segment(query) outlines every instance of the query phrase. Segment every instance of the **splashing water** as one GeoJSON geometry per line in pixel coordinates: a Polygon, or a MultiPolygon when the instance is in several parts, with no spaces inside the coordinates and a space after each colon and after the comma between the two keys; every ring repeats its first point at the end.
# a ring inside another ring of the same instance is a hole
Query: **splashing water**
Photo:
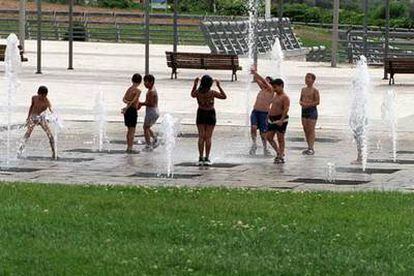
{"type": "Polygon", "coordinates": [[[252,83],[251,81],[252,77],[250,71],[254,65],[254,59],[256,43],[256,35],[255,33],[257,8],[255,4],[255,0],[248,0],[248,13],[249,17],[248,22],[248,38],[247,36],[248,44],[247,42],[248,48],[248,60],[246,68],[247,72],[247,78],[248,83],[246,87],[246,126],[250,126],[251,97],[252,83]]]}
{"type": "Polygon", "coordinates": [[[361,56],[358,62],[352,79],[351,96],[352,96],[349,120],[349,125],[352,131],[353,131],[354,139],[357,145],[358,154],[361,159],[363,172],[365,171],[368,157],[368,107],[369,109],[368,103],[370,87],[370,78],[368,70],[367,61],[365,57],[361,56]]]}
{"type": "Polygon", "coordinates": [[[8,36],[7,40],[7,44],[5,54],[5,68],[7,104],[6,103],[7,128],[6,149],[6,153],[5,160],[6,166],[9,166],[12,158],[10,151],[11,137],[11,133],[12,115],[14,111],[14,97],[17,92],[19,84],[20,84],[18,76],[21,70],[21,63],[20,52],[18,46],[18,37],[13,33],[8,36]]]}
{"type": "Polygon", "coordinates": [[[328,161],[325,173],[325,182],[330,183],[335,183],[336,177],[336,167],[335,163],[329,162],[328,161]]]}
{"type": "MultiPolygon", "coordinates": [[[[162,135],[162,139],[164,143],[165,155],[165,167],[164,171],[167,178],[172,178],[174,175],[174,165],[173,152],[175,148],[176,144],[176,139],[179,133],[179,129],[180,129],[178,121],[170,114],[166,114],[163,118],[161,123],[162,135]]],[[[163,173],[159,173],[158,175],[163,175],[163,173]]]]}
{"type": "Polygon", "coordinates": [[[382,114],[382,118],[385,123],[389,129],[392,139],[393,161],[396,162],[397,158],[397,127],[396,108],[395,93],[393,89],[389,89],[384,95],[383,103],[381,108],[382,114]]]}
{"type": "Polygon", "coordinates": [[[274,61],[275,66],[274,77],[283,79],[282,67],[283,59],[284,61],[284,56],[280,42],[279,38],[276,38],[272,48],[271,55],[271,59],[273,63],[274,61]]]}
{"type": "Polygon", "coordinates": [[[104,143],[108,143],[108,139],[106,133],[107,116],[106,115],[107,112],[105,104],[104,99],[103,91],[100,91],[100,92],[96,94],[95,101],[94,112],[96,125],[97,129],[98,147],[98,151],[102,151],[103,149],[104,143]]]}

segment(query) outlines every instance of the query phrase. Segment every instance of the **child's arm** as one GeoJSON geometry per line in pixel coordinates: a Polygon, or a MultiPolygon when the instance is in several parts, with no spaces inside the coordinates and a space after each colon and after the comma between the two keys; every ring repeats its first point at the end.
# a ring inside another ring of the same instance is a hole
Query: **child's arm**
{"type": "Polygon", "coordinates": [[[199,77],[195,78],[193,86],[191,92],[191,97],[194,98],[197,96],[197,86],[199,82],[199,77]]]}
{"type": "Polygon", "coordinates": [[[318,89],[315,88],[314,91],[314,99],[313,106],[316,106],[320,104],[320,95],[318,89]]]}
{"type": "Polygon", "coordinates": [[[218,98],[219,99],[226,99],[227,97],[227,96],[221,86],[219,80],[215,80],[217,87],[218,88],[220,92],[219,93],[215,91],[214,92],[214,97],[218,98]]]}
{"type": "Polygon", "coordinates": [[[147,94],[145,102],[141,102],[140,105],[142,106],[153,107],[155,106],[156,96],[152,91],[149,91],[147,94]]]}
{"type": "Polygon", "coordinates": [[[304,109],[306,107],[305,104],[302,99],[303,99],[303,89],[302,87],[300,99],[299,102],[299,103],[304,109]]]}
{"type": "Polygon", "coordinates": [[[47,100],[48,108],[51,113],[53,113],[52,107],[50,102],[48,98],[47,100]]]}
{"type": "Polygon", "coordinates": [[[258,74],[256,70],[252,70],[252,72],[254,76],[254,78],[258,85],[259,85],[260,89],[270,92],[272,92],[273,88],[260,74],[258,74]]]}

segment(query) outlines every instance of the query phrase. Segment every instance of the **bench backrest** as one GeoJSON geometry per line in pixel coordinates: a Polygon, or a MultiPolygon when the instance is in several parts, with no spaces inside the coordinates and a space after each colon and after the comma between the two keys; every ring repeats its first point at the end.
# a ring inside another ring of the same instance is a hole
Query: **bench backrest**
{"type": "Polygon", "coordinates": [[[239,61],[237,55],[214,54],[202,53],[186,53],[182,52],[180,53],[166,52],[167,59],[167,63],[169,67],[179,67],[194,68],[217,69],[231,69],[239,67],[239,61]]]}
{"type": "Polygon", "coordinates": [[[411,72],[414,73],[414,58],[389,58],[384,61],[384,65],[386,70],[389,71],[392,69],[395,73],[399,72],[403,73],[407,73],[411,72]]]}

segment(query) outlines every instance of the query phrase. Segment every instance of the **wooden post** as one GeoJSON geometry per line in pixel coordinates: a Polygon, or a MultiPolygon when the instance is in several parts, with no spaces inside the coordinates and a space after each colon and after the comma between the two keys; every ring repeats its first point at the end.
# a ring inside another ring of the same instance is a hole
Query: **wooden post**
{"type": "Polygon", "coordinates": [[[385,6],[386,24],[385,28],[384,45],[384,75],[383,79],[385,80],[388,79],[388,75],[385,69],[385,61],[388,57],[389,51],[389,29],[390,23],[390,2],[389,0],[385,0],[385,6]]]}
{"type": "Polygon", "coordinates": [[[149,73],[149,48],[150,36],[149,29],[150,21],[149,23],[150,9],[150,1],[152,0],[145,0],[145,43],[145,74],[148,75],[149,73]]]}
{"type": "Polygon", "coordinates": [[[363,23],[363,55],[368,59],[367,55],[368,55],[368,16],[368,0],[363,0],[363,10],[364,14],[363,23]]]}
{"type": "Polygon", "coordinates": [[[69,0],[69,28],[68,32],[69,52],[68,66],[68,70],[73,70],[73,10],[74,0],[69,0]]]}
{"type": "Polygon", "coordinates": [[[26,0],[20,0],[19,11],[19,43],[22,48],[23,52],[25,49],[25,35],[26,29],[25,31],[26,25],[26,0]]]}
{"type": "Polygon", "coordinates": [[[339,4],[340,6],[339,0],[334,0],[333,15],[333,20],[332,39],[332,48],[331,63],[331,67],[336,67],[337,65],[337,61],[338,41],[338,34],[339,14],[339,4]]]}
{"type": "Polygon", "coordinates": [[[178,44],[178,0],[174,0],[174,5],[173,22],[173,52],[175,53],[177,52],[178,44]]]}
{"type": "Polygon", "coordinates": [[[41,65],[41,61],[42,43],[42,29],[41,31],[42,25],[42,15],[41,0],[36,0],[37,12],[37,69],[36,74],[42,74],[41,65]]]}
{"type": "Polygon", "coordinates": [[[271,17],[271,0],[265,0],[265,19],[270,19],[271,17]]]}

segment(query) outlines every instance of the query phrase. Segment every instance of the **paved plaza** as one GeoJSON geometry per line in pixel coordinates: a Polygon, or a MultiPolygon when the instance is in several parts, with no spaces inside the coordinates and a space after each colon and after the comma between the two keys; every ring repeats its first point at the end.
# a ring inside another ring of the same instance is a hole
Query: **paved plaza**
{"type": "MultiPolygon", "coordinates": [[[[43,74],[36,75],[35,41],[27,41],[27,56],[30,60],[23,65],[20,89],[15,98],[16,106],[12,121],[17,127],[25,121],[31,97],[40,85],[49,86],[49,99],[64,121],[64,128],[58,136],[59,161],[49,160],[50,151],[46,135],[39,129],[35,130],[22,159],[12,161],[10,171],[0,171],[0,180],[18,180],[57,183],[212,186],[274,188],[278,189],[347,191],[352,190],[391,190],[414,191],[414,135],[414,111],[412,107],[414,100],[414,78],[410,75],[397,75],[394,90],[397,96],[398,126],[398,162],[392,162],[392,145],[389,131],[381,119],[381,110],[384,94],[389,88],[387,81],[382,80],[383,68],[370,68],[372,91],[370,95],[370,120],[369,160],[366,172],[362,172],[360,167],[350,165],[356,154],[350,130],[347,124],[350,98],[349,93],[354,66],[344,65],[332,70],[327,63],[309,63],[301,61],[284,61],[283,74],[287,83],[287,92],[291,98],[290,120],[287,136],[287,164],[273,164],[273,157],[262,157],[260,147],[256,156],[247,155],[250,144],[246,125],[247,109],[251,109],[257,89],[246,71],[239,72],[239,81],[231,82],[231,71],[207,71],[215,78],[222,80],[222,85],[228,96],[228,100],[216,101],[218,124],[214,135],[212,154],[213,167],[197,167],[193,164],[198,159],[195,119],[197,104],[190,96],[193,79],[205,71],[180,69],[177,80],[170,80],[170,68],[166,67],[165,51],[171,50],[171,46],[151,45],[150,71],[156,78],[156,85],[159,95],[159,106],[162,114],[170,113],[181,122],[180,134],[174,154],[175,176],[172,180],[162,177],[165,173],[165,151],[162,144],[152,153],[125,154],[125,129],[120,111],[123,106],[122,99],[125,89],[129,86],[131,75],[136,72],[144,73],[144,46],[135,44],[75,43],[74,71],[67,71],[67,42],[43,42],[43,74]],[[300,153],[305,147],[300,121],[299,95],[306,72],[314,72],[318,78],[316,84],[321,93],[320,119],[317,126],[316,156],[304,156],[300,153]],[[108,112],[108,126],[107,133],[110,143],[105,144],[105,152],[97,152],[96,133],[93,109],[96,93],[103,91],[108,112]],[[326,183],[327,163],[335,163],[336,170],[334,183],[326,183]]],[[[264,75],[273,75],[274,65],[270,59],[260,58],[259,71],[264,75]]],[[[182,52],[209,52],[208,47],[178,47],[182,52]]],[[[25,129],[17,128],[12,134],[14,149],[18,144],[25,129]]],[[[142,149],[142,131],[140,123],[137,130],[137,151],[142,149]]],[[[2,79],[0,83],[1,102],[4,107],[5,83],[2,79]]],[[[5,151],[5,132],[3,128],[0,134],[2,155],[5,151]]],[[[0,77],[4,77],[4,64],[0,62],[0,77]]],[[[246,68],[247,60],[241,58],[242,67],[246,68]]],[[[143,109],[139,113],[139,121],[143,120],[143,109]]],[[[163,132],[159,124],[155,128],[157,132],[163,132]]],[[[1,118],[5,122],[4,111],[1,118]]]]}

